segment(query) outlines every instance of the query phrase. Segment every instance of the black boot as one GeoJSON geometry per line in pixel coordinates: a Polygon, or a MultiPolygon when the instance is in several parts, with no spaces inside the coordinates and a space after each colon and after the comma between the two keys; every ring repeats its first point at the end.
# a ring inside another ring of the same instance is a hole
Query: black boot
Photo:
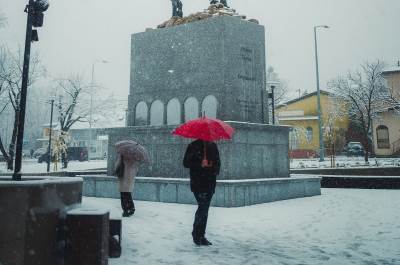
{"type": "Polygon", "coordinates": [[[197,235],[193,232],[192,233],[193,242],[197,245],[200,246],[201,244],[201,237],[197,235]]]}
{"type": "Polygon", "coordinates": [[[203,237],[201,237],[200,240],[200,245],[203,245],[208,246],[213,244],[209,241],[208,240],[207,238],[203,237]]]}
{"type": "Polygon", "coordinates": [[[131,193],[129,192],[121,192],[121,204],[123,212],[122,216],[124,217],[128,217],[134,214],[135,210],[135,207],[133,202],[131,193]]]}

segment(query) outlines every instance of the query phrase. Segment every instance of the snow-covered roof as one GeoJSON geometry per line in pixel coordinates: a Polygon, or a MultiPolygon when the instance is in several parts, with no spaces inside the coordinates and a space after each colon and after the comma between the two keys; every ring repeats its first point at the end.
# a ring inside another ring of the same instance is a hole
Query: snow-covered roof
{"type": "MultiPolygon", "coordinates": [[[[101,115],[93,115],[92,120],[93,118],[92,128],[110,128],[121,127],[125,127],[126,122],[125,121],[125,113],[120,112],[122,113],[118,113],[115,115],[110,115],[110,117],[105,117],[101,115]]],[[[88,122],[77,122],[70,128],[73,129],[85,129],[90,128],[90,126],[88,122]]]]}
{"type": "MultiPolygon", "coordinates": [[[[310,97],[317,95],[317,91],[313,91],[315,92],[310,93],[294,99],[288,101],[278,105],[276,108],[277,109],[284,107],[286,107],[286,106],[297,102],[310,97]]],[[[329,96],[333,95],[332,93],[324,90],[320,90],[320,94],[329,96]]]]}
{"type": "Polygon", "coordinates": [[[385,68],[382,72],[383,74],[387,74],[400,72],[400,65],[395,65],[397,66],[393,66],[385,68]]]}
{"type": "MultiPolygon", "coordinates": [[[[45,123],[47,124],[43,124],[42,127],[47,128],[51,127],[50,126],[50,123],[45,123]]],[[[53,122],[52,125],[53,128],[58,126],[58,122],[53,122]]]]}
{"type": "Polygon", "coordinates": [[[295,117],[278,117],[279,121],[290,121],[307,120],[318,120],[318,116],[305,116],[301,117],[297,116],[295,117]]]}

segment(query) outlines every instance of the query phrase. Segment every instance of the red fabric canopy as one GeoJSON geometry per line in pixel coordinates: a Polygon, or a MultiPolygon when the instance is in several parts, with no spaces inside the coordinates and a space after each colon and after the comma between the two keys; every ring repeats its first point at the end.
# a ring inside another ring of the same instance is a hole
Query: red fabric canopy
{"type": "Polygon", "coordinates": [[[206,141],[214,141],[224,139],[231,139],[234,132],[234,129],[223,121],[217,119],[205,117],[202,117],[197,119],[189,121],[180,126],[173,131],[173,134],[188,138],[200,139],[206,141]]]}

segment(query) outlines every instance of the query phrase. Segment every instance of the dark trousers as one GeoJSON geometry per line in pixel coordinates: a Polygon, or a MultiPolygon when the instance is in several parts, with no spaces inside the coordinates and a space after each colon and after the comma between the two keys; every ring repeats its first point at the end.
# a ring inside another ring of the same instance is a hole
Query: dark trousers
{"type": "Polygon", "coordinates": [[[135,206],[132,198],[132,194],[129,192],[122,192],[120,193],[121,199],[121,206],[124,212],[127,212],[129,210],[134,210],[135,208],[135,206]]]}
{"type": "Polygon", "coordinates": [[[196,199],[198,204],[198,208],[195,214],[195,217],[193,225],[193,229],[192,234],[193,238],[199,238],[204,237],[206,229],[208,216],[208,212],[211,200],[214,193],[212,192],[194,192],[194,195],[196,199]]]}

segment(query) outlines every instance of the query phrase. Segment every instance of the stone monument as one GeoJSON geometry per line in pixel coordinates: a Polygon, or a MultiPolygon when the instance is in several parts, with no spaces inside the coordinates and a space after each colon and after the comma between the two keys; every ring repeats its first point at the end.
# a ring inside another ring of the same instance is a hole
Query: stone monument
{"type": "MultiPolygon", "coordinates": [[[[229,207],[248,205],[277,200],[316,195],[320,194],[320,180],[316,178],[290,178],[288,150],[288,141],[289,127],[269,125],[266,88],[265,31],[264,26],[246,20],[241,16],[217,10],[219,15],[206,16],[198,15],[204,19],[175,26],[133,34],[131,42],[131,78],[128,108],[128,128],[113,128],[109,132],[109,147],[108,174],[112,176],[115,157],[114,143],[123,139],[133,139],[139,142],[149,150],[152,162],[150,166],[141,166],[135,188],[134,197],[139,200],[145,200],[187,203],[196,203],[189,187],[189,171],[182,166],[183,155],[190,140],[172,136],[171,132],[181,123],[199,117],[202,113],[225,121],[235,128],[235,135],[231,141],[218,142],[222,164],[212,205],[229,207]]],[[[85,178],[86,195],[96,196],[119,197],[118,193],[107,186],[111,178],[85,178]]],[[[213,6],[207,10],[216,10],[213,6]]],[[[217,8],[227,10],[225,6],[217,8]]]]}

